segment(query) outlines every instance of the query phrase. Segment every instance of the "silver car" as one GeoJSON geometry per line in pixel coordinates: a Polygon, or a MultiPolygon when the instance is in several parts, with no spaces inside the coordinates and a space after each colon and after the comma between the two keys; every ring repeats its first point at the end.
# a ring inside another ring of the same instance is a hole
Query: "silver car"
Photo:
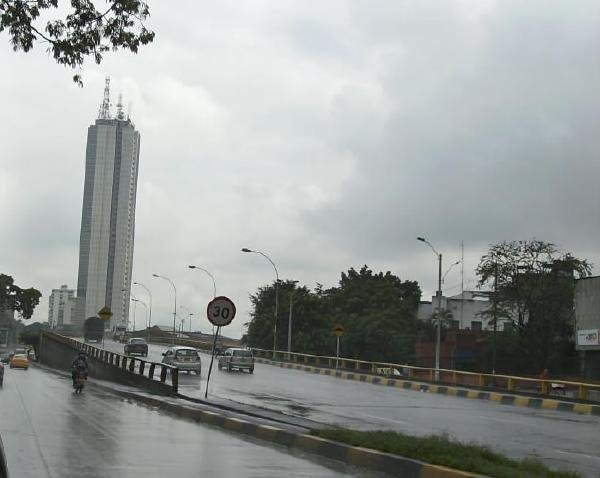
{"type": "Polygon", "coordinates": [[[219,369],[226,369],[230,372],[232,369],[243,370],[248,370],[249,373],[253,373],[254,369],[254,358],[251,350],[240,348],[228,348],[219,358],[218,365],[219,369]]]}
{"type": "Polygon", "coordinates": [[[197,349],[191,347],[179,346],[173,346],[163,353],[162,363],[164,363],[176,367],[181,371],[194,372],[198,375],[201,375],[201,360],[199,355],[197,349]]]}

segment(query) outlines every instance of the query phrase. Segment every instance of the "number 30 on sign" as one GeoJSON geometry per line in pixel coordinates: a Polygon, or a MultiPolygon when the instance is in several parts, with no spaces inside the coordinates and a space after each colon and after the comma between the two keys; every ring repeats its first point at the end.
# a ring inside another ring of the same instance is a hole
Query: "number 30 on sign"
{"type": "Polygon", "coordinates": [[[207,318],[214,326],[225,326],[230,324],[235,316],[236,312],[236,308],[233,302],[228,298],[224,296],[220,296],[213,299],[207,306],[207,318]]]}

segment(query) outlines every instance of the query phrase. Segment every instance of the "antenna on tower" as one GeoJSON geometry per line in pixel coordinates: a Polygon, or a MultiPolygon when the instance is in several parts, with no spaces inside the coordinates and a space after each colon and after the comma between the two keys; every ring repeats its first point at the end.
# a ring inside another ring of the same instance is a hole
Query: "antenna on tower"
{"type": "Polygon", "coordinates": [[[116,106],[117,108],[117,119],[120,120],[124,120],[125,118],[125,116],[123,110],[122,97],[122,93],[119,93],[118,100],[118,102],[116,106]]]}
{"type": "Polygon", "coordinates": [[[105,79],[105,83],[104,94],[103,100],[99,110],[99,114],[98,119],[111,119],[110,112],[110,77],[107,76],[105,79]]]}

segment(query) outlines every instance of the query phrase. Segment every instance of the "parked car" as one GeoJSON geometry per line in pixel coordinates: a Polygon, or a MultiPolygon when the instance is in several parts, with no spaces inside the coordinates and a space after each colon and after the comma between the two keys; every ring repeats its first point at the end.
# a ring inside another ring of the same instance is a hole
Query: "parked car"
{"type": "Polygon", "coordinates": [[[28,357],[26,353],[15,353],[12,357],[10,361],[10,367],[11,369],[16,368],[21,368],[27,370],[29,366],[29,361],[28,357]]]}
{"type": "Polygon", "coordinates": [[[254,358],[251,350],[240,348],[228,348],[224,353],[224,354],[219,357],[218,364],[219,369],[226,369],[230,372],[232,369],[243,370],[248,370],[249,373],[253,373],[254,369],[254,358]]]}
{"type": "Polygon", "coordinates": [[[139,354],[144,357],[148,355],[148,346],[144,338],[130,338],[124,346],[124,354],[127,355],[139,354]]]}
{"type": "Polygon", "coordinates": [[[162,363],[163,363],[177,367],[181,371],[194,372],[199,376],[201,373],[201,360],[199,355],[197,349],[191,347],[179,346],[173,346],[163,353],[162,363]]]}

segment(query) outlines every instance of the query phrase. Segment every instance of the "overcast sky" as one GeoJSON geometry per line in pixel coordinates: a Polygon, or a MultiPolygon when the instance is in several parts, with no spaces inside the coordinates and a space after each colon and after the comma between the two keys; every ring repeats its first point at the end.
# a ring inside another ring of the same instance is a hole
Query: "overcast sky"
{"type": "MultiPolygon", "coordinates": [[[[336,285],[341,271],[364,264],[419,282],[427,298],[436,287],[437,269],[433,252],[414,238],[425,235],[444,256],[446,266],[460,258],[460,240],[464,240],[466,288],[474,287],[474,267],[491,242],[536,238],[556,243],[562,249],[600,265],[600,125],[600,4],[597,0],[407,1],[180,1],[176,3],[149,0],[156,40],[135,55],[123,52],[108,55],[99,67],[89,62],[83,72],[83,89],[71,82],[72,71],[54,64],[41,44],[30,54],[13,53],[6,34],[0,34],[1,102],[0,112],[0,272],[12,275],[19,286],[40,288],[44,296],[33,319],[47,321],[49,293],[63,283],[76,288],[87,127],[97,118],[105,75],[111,76],[114,104],[119,91],[141,135],[141,146],[133,278],[153,290],[153,322],[171,324],[173,295],[169,283],[152,277],[152,272],[171,277],[178,289],[178,302],[195,312],[195,328],[209,329],[204,310],[213,290],[209,277],[186,266],[198,264],[215,274],[219,294],[230,296],[238,305],[238,316],[224,334],[239,337],[248,318],[249,295],[275,278],[272,267],[261,255],[240,253],[242,246],[262,250],[276,262],[282,279],[295,279],[312,288],[315,284],[336,285]]],[[[455,267],[446,279],[446,294],[460,293],[460,267],[455,267]]],[[[145,291],[133,286],[133,294],[146,301],[145,291]]],[[[143,308],[138,307],[137,320],[144,319],[143,308]]]]}

